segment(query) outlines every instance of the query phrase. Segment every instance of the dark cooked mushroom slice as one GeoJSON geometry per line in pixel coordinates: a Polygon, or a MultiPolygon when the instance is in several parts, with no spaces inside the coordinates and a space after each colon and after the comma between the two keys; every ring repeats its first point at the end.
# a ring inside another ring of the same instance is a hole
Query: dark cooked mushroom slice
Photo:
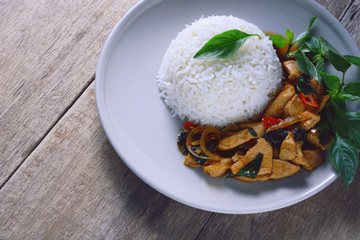
{"type": "Polygon", "coordinates": [[[312,129],[308,132],[307,133],[307,141],[313,145],[313,146],[322,150],[324,150],[330,147],[331,139],[327,131],[323,131],[324,135],[323,133],[323,137],[321,133],[323,132],[316,128],[312,129]],[[328,135],[324,136],[326,134],[328,135]]]}

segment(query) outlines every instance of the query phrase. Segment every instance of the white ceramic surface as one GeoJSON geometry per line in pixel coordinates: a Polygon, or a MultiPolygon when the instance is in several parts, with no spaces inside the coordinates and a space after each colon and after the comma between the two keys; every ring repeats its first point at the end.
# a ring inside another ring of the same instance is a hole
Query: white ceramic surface
{"type": "MultiPolygon", "coordinates": [[[[118,23],[105,44],[98,65],[96,76],[96,98],[99,114],[106,133],[112,145],[129,168],[146,183],[167,196],[186,205],[205,210],[224,213],[242,214],[269,211],[292,205],[317,193],[333,182],[338,177],[329,161],[311,173],[303,171],[289,178],[270,182],[244,183],[230,179],[226,181],[222,178],[212,178],[203,173],[201,169],[191,169],[183,165],[184,156],[179,152],[176,143],[178,129],[182,127],[182,122],[176,118],[172,118],[169,111],[159,96],[156,79],[162,58],[169,44],[184,27],[202,16],[219,15],[232,15],[244,19],[257,25],[263,30],[285,34],[285,28],[293,29],[296,36],[305,30],[311,17],[317,16],[314,29],[317,36],[323,36],[344,54],[360,55],[358,47],[344,28],[334,17],[318,4],[309,0],[254,0],[250,1],[244,0],[146,0],[137,5],[118,23]]],[[[346,76],[352,79],[359,78],[360,72],[352,67],[346,76]]],[[[360,106],[352,106],[358,110],[360,106]]]]}

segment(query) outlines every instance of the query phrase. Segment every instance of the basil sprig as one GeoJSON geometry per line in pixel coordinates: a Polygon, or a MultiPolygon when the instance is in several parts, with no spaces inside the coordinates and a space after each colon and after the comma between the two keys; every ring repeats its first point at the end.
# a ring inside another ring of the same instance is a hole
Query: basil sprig
{"type": "MultiPolygon", "coordinates": [[[[333,141],[330,147],[330,160],[342,177],[347,188],[353,180],[359,163],[360,133],[360,113],[346,111],[346,101],[353,101],[360,100],[360,82],[345,83],[345,74],[352,64],[360,68],[360,57],[349,55],[343,55],[330,44],[327,40],[322,37],[318,38],[310,35],[312,27],[317,17],[313,17],[310,21],[307,30],[299,35],[295,38],[293,31],[286,29],[286,38],[280,35],[274,35],[269,38],[279,49],[289,45],[285,57],[294,57],[299,68],[302,72],[314,78],[321,84],[323,80],[328,89],[327,91],[331,98],[325,107],[325,112],[324,116],[328,122],[325,132],[333,136],[333,141]],[[329,62],[333,65],[335,69],[342,73],[342,78],[325,72],[325,62],[329,62]],[[294,44],[299,44],[299,49],[293,53],[289,52],[294,44]]],[[[253,36],[261,37],[256,34],[250,34],[234,29],[222,33],[215,36],[206,43],[194,56],[194,58],[204,59],[221,58],[226,59],[234,56],[247,39],[253,36]]],[[[239,176],[248,176],[252,177],[256,176],[259,161],[252,161],[253,163],[236,175],[239,176]]],[[[306,91],[311,92],[311,89],[306,88],[306,84],[300,83],[297,87],[299,91],[306,91]]],[[[237,176],[233,174],[227,177],[232,177],[237,176]]]]}
{"type": "Polygon", "coordinates": [[[344,180],[345,186],[346,188],[353,181],[359,163],[359,159],[358,148],[353,142],[346,138],[342,137],[336,133],[336,139],[331,143],[330,152],[330,160],[335,168],[340,173],[344,180]],[[343,160],[346,159],[346,161],[343,160]]]}
{"type": "MultiPolygon", "coordinates": [[[[330,133],[332,134],[333,138],[329,153],[331,162],[342,177],[346,188],[353,180],[356,174],[356,170],[359,164],[360,134],[360,112],[351,112],[346,110],[346,101],[353,101],[360,100],[360,82],[345,83],[345,75],[347,71],[352,65],[360,67],[360,57],[348,55],[343,55],[325,39],[323,37],[319,38],[310,35],[310,30],[316,18],[311,18],[307,31],[299,35],[293,43],[293,37],[289,34],[290,30],[287,30],[287,43],[290,49],[295,42],[301,42],[298,50],[291,54],[295,59],[300,71],[316,79],[320,84],[323,80],[328,89],[328,93],[331,97],[325,109],[326,112],[324,116],[328,119],[330,133]],[[325,62],[329,62],[338,71],[342,73],[341,79],[337,76],[325,73],[325,62]]],[[[276,37],[274,42],[274,38],[270,38],[277,47],[279,37],[276,37]]],[[[303,86],[301,80],[298,86],[303,86]]],[[[281,48],[283,43],[279,42],[281,48]]]]}
{"type": "Polygon", "coordinates": [[[293,44],[299,43],[307,38],[310,33],[311,28],[316,19],[316,17],[314,17],[310,20],[309,25],[307,31],[304,32],[298,35],[294,41],[294,34],[292,30],[286,29],[286,38],[279,34],[271,36],[270,38],[275,46],[280,47],[278,48],[283,48],[287,45],[289,46],[285,55],[288,55],[290,51],[290,49],[295,45],[293,44]]]}
{"type": "Polygon", "coordinates": [[[262,38],[257,34],[249,34],[236,29],[232,29],[234,30],[229,30],[214,36],[214,37],[209,40],[194,56],[194,58],[203,59],[208,59],[219,58],[226,59],[231,57],[235,55],[235,54],[248,38],[255,36],[262,38]]]}

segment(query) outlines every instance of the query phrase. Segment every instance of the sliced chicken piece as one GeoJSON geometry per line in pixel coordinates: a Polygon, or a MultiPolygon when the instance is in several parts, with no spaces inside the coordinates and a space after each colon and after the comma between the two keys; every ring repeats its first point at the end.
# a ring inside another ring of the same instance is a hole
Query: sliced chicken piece
{"type": "Polygon", "coordinates": [[[287,60],[287,61],[282,62],[283,66],[289,75],[288,78],[290,82],[290,83],[295,84],[300,77],[301,73],[301,72],[298,67],[295,60],[287,60]]]}
{"type": "Polygon", "coordinates": [[[290,162],[277,159],[273,159],[273,172],[270,177],[270,179],[280,179],[286,177],[292,176],[293,175],[300,170],[300,166],[299,165],[290,163],[290,162]]]}
{"type": "Polygon", "coordinates": [[[191,154],[187,154],[187,156],[186,156],[184,161],[184,165],[190,167],[201,167],[201,165],[193,159],[192,155],[191,154]]]}
{"type": "Polygon", "coordinates": [[[228,137],[224,138],[219,142],[218,147],[219,150],[227,150],[232,149],[239,146],[244,143],[254,138],[258,138],[263,136],[265,132],[265,127],[262,122],[258,122],[260,123],[255,123],[251,125],[251,128],[255,131],[256,135],[255,137],[249,130],[249,128],[244,129],[228,137]]]}
{"type": "Polygon", "coordinates": [[[241,151],[236,152],[232,157],[233,162],[237,162],[239,160],[243,157],[244,157],[245,153],[244,152],[240,150],[241,151]]]}
{"type": "Polygon", "coordinates": [[[296,148],[295,153],[296,151],[296,157],[292,160],[290,160],[294,163],[302,166],[309,171],[312,171],[316,166],[320,165],[324,162],[324,158],[323,153],[320,149],[310,150],[301,150],[302,142],[303,141],[297,141],[296,144],[296,148]]]}
{"type": "Polygon", "coordinates": [[[282,89],[281,91],[271,104],[267,107],[265,111],[263,116],[266,117],[272,117],[279,118],[282,116],[285,105],[289,102],[296,93],[295,92],[295,88],[291,85],[285,85],[282,89]]]}
{"type": "Polygon", "coordinates": [[[307,140],[313,145],[317,148],[321,149],[323,151],[328,148],[330,147],[331,140],[328,145],[323,146],[320,142],[319,135],[320,131],[317,129],[311,129],[307,134],[307,140]]]}
{"type": "Polygon", "coordinates": [[[208,165],[204,167],[204,172],[208,174],[212,177],[221,177],[225,175],[226,173],[230,168],[233,163],[233,160],[230,158],[224,158],[219,162],[208,165]]]}
{"type": "Polygon", "coordinates": [[[322,94],[324,90],[324,86],[322,84],[320,85],[318,81],[316,79],[312,78],[311,78],[309,82],[309,85],[315,90],[318,95],[322,95],[322,94]]]}
{"type": "Polygon", "coordinates": [[[314,127],[320,120],[321,117],[318,114],[311,111],[306,111],[302,114],[304,114],[308,117],[310,117],[306,120],[301,122],[299,126],[307,131],[314,127]]]}
{"type": "Polygon", "coordinates": [[[240,176],[238,177],[234,177],[234,180],[235,179],[246,182],[262,181],[279,179],[291,176],[298,172],[300,170],[300,166],[289,162],[287,161],[277,159],[273,159],[272,168],[272,173],[269,175],[258,176],[254,178],[248,177],[244,177],[240,176]]]}
{"type": "Polygon", "coordinates": [[[285,105],[283,113],[283,118],[285,118],[290,116],[294,116],[299,114],[304,111],[305,111],[306,107],[305,105],[299,97],[298,94],[295,94],[289,102],[285,105]]]}
{"type": "Polygon", "coordinates": [[[314,168],[324,163],[325,160],[323,152],[319,149],[316,149],[312,150],[304,150],[302,151],[303,155],[303,161],[302,165],[305,169],[309,171],[313,171],[314,168]]]}
{"type": "Polygon", "coordinates": [[[263,158],[262,161],[258,175],[263,175],[270,174],[272,169],[272,163],[273,151],[271,145],[263,138],[259,138],[256,145],[248,150],[245,156],[240,156],[238,160],[232,165],[230,169],[233,174],[237,174],[239,171],[241,169],[247,164],[256,158],[259,153],[263,154],[263,158]]]}
{"type": "Polygon", "coordinates": [[[299,165],[303,165],[304,164],[303,155],[301,149],[303,142],[301,141],[296,141],[295,144],[295,153],[296,151],[295,155],[296,155],[294,159],[291,161],[299,165]]]}
{"type": "Polygon", "coordinates": [[[245,158],[244,156],[240,156],[236,159],[238,160],[230,167],[231,172],[236,175],[240,170],[243,167],[249,162],[251,161],[250,159],[250,161],[246,159],[245,158]]]}
{"type": "Polygon", "coordinates": [[[295,159],[297,155],[296,147],[296,143],[294,139],[294,136],[292,132],[289,132],[287,136],[284,140],[281,145],[280,150],[279,158],[283,160],[287,160],[291,161],[295,159]]]}
{"type": "Polygon", "coordinates": [[[303,142],[301,141],[296,141],[294,140],[294,136],[290,131],[288,135],[285,139],[282,144],[280,148],[280,152],[279,156],[281,160],[287,160],[299,165],[306,165],[306,161],[305,163],[304,160],[303,154],[301,149],[303,142]]]}
{"type": "Polygon", "coordinates": [[[317,113],[321,112],[330,98],[330,95],[323,95],[320,100],[318,105],[319,105],[316,110],[316,114],[317,113]]]}

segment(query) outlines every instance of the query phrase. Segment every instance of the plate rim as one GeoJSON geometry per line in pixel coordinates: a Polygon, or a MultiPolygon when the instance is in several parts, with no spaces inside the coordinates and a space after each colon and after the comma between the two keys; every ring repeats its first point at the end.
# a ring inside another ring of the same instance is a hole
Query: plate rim
{"type": "MultiPolygon", "coordinates": [[[[151,187],[162,194],[182,204],[199,209],[211,212],[230,214],[251,214],[267,212],[276,210],[291,206],[311,197],[320,192],[334,182],[339,176],[336,172],[331,175],[321,184],[306,191],[299,196],[289,198],[284,203],[271,206],[265,206],[255,209],[238,209],[236,210],[215,208],[210,206],[205,206],[195,202],[179,197],[168,192],[164,189],[160,187],[153,181],[137,170],[128,158],[128,154],[117,145],[115,140],[116,138],[111,130],[111,122],[109,119],[106,105],[106,101],[103,93],[104,89],[104,79],[106,75],[106,71],[105,70],[111,55],[110,51],[113,44],[115,44],[114,40],[122,31],[126,31],[131,22],[136,20],[138,16],[152,7],[166,0],[142,0],[126,13],[115,26],[106,40],[101,52],[96,70],[95,81],[95,96],[97,109],[100,120],[105,133],[109,141],[113,148],[125,164],[134,174],[151,187]]],[[[331,23],[336,29],[341,31],[347,39],[351,41],[358,48],[356,42],[345,28],[331,13],[318,3],[312,0],[291,0],[306,6],[312,7],[321,12],[321,17],[326,21],[331,23]]]]}

